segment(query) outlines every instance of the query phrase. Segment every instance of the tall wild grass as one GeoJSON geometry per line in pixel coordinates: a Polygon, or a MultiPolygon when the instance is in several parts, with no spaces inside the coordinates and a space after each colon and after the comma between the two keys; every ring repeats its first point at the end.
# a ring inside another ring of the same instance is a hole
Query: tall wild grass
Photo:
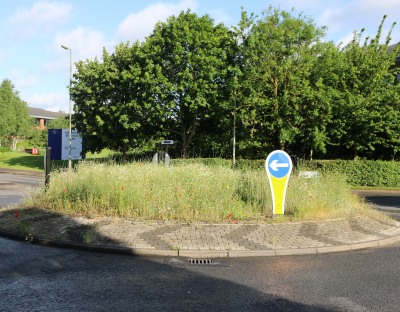
{"type": "MultiPolygon", "coordinates": [[[[82,162],[71,172],[60,171],[52,173],[50,185],[32,193],[28,202],[31,207],[33,202],[35,207],[75,215],[83,215],[88,217],[105,216],[123,217],[133,220],[146,220],[190,222],[220,222],[225,220],[258,221],[271,221],[272,205],[270,190],[266,173],[261,170],[235,170],[222,166],[209,166],[201,164],[177,164],[171,167],[138,162],[120,165],[100,163],[82,162]]],[[[311,179],[299,178],[294,172],[290,180],[287,196],[284,220],[292,219],[299,220],[325,218],[332,218],[357,214],[366,207],[350,193],[344,177],[330,175],[311,179]]]]}

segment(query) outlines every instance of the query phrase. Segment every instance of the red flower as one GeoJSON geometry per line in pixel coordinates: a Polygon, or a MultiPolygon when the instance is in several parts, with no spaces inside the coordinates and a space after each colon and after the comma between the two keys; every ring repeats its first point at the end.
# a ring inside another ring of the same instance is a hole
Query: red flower
{"type": "Polygon", "coordinates": [[[15,216],[18,220],[19,216],[19,210],[15,210],[14,213],[15,216]]]}
{"type": "Polygon", "coordinates": [[[124,190],[124,186],[122,186],[121,190],[124,190]]]}

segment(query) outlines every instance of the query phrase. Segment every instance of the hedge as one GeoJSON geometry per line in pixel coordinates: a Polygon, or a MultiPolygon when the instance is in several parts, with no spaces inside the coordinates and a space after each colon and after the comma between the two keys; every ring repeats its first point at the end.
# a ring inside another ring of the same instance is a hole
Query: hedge
{"type": "Polygon", "coordinates": [[[305,170],[314,170],[321,171],[321,173],[328,172],[337,172],[343,174],[347,177],[347,181],[350,185],[355,186],[383,187],[400,188],[400,162],[394,161],[355,160],[328,160],[324,161],[320,160],[316,160],[312,161],[302,161],[300,167],[305,170]]]}
{"type": "MultiPolygon", "coordinates": [[[[392,161],[357,160],[322,160],[304,161],[299,161],[299,167],[295,170],[306,170],[319,171],[322,173],[339,173],[345,175],[348,183],[352,186],[385,187],[400,188],[400,162],[392,161]]],[[[195,159],[174,159],[172,163],[201,163],[210,166],[221,166],[232,167],[232,160],[217,158],[197,158],[195,159]]],[[[253,169],[260,170],[264,170],[265,160],[254,160],[238,159],[235,165],[235,169],[246,170],[253,169]]]]}

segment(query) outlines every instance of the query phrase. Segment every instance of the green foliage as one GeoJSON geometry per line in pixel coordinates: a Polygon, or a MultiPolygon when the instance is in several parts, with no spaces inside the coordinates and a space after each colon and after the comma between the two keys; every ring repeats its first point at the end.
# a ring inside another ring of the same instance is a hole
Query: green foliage
{"type": "Polygon", "coordinates": [[[129,150],[155,153],[161,139],[173,139],[176,143],[168,152],[174,157],[230,157],[258,159],[274,149],[283,149],[303,159],[328,158],[354,159],[358,157],[387,160],[400,159],[400,84],[395,80],[400,68],[393,65],[400,54],[399,45],[388,53],[393,26],[382,43],[384,17],[375,37],[362,39],[363,32],[357,33],[349,44],[336,46],[324,39],[326,28],[315,25],[313,20],[303,14],[282,11],[271,6],[260,18],[243,10],[241,22],[230,30],[222,24],[216,25],[209,15],[202,16],[186,11],[157,24],[152,33],[143,43],[120,43],[111,54],[104,50],[101,60],[78,61],[71,92],[75,105],[75,126],[84,136],[86,151],[97,152],[105,148],[120,151],[126,160],[129,150]]]}
{"type": "Polygon", "coordinates": [[[353,40],[340,51],[340,55],[335,58],[335,63],[329,67],[331,77],[329,84],[333,87],[332,108],[332,120],[328,127],[330,141],[337,153],[352,158],[359,156],[372,158],[393,159],[398,152],[400,124],[400,85],[393,82],[399,70],[393,66],[399,49],[395,49],[390,53],[388,53],[391,31],[387,35],[385,43],[381,44],[382,29],[386,16],[382,20],[375,38],[366,38],[363,44],[361,42],[363,30],[359,33],[355,33],[353,40]]]}
{"type": "Polygon", "coordinates": [[[34,122],[31,126],[30,130],[28,131],[27,138],[22,143],[25,148],[40,147],[40,151],[44,150],[48,143],[48,129],[65,129],[69,128],[69,119],[65,117],[61,117],[50,121],[46,128],[47,129],[39,129],[34,122]]]}
{"type": "Polygon", "coordinates": [[[160,125],[174,137],[178,136],[178,142],[183,157],[187,157],[189,148],[198,133],[202,138],[196,142],[205,149],[209,148],[208,144],[200,145],[201,141],[217,142],[221,143],[221,133],[227,133],[225,128],[227,121],[225,116],[229,116],[229,111],[227,105],[227,87],[232,50],[234,40],[227,28],[221,24],[215,26],[213,20],[207,15],[200,17],[188,11],[180,13],[177,17],[170,17],[167,22],[157,24],[151,36],[147,38],[144,48],[148,61],[152,61],[154,80],[151,87],[150,101],[161,108],[160,115],[160,125]]]}
{"type": "MultiPolygon", "coordinates": [[[[180,165],[185,164],[185,165],[192,164],[200,164],[212,167],[217,166],[221,166],[227,168],[232,168],[232,160],[220,158],[189,158],[187,159],[173,159],[172,164],[180,165]]],[[[250,170],[257,170],[264,171],[265,160],[238,159],[235,164],[234,169],[245,171],[250,170]]]]}
{"type": "Polygon", "coordinates": [[[77,128],[84,136],[86,151],[99,152],[105,147],[115,150],[120,150],[125,157],[129,148],[141,147],[145,148],[154,147],[152,136],[156,134],[156,127],[158,114],[157,107],[150,105],[146,96],[148,86],[153,82],[147,80],[147,76],[142,74],[146,65],[146,60],[138,43],[131,46],[127,43],[117,46],[115,52],[110,55],[104,50],[101,63],[96,59],[92,61],[81,61],[76,64],[77,70],[71,91],[75,104],[74,122],[77,128]]]}
{"type": "Polygon", "coordinates": [[[0,119],[0,146],[10,144],[12,150],[16,151],[17,142],[23,137],[27,135],[30,124],[27,103],[20,99],[18,91],[15,90],[11,80],[4,79],[0,86],[0,110],[1,114],[0,119]]]}
{"type": "MultiPolygon", "coordinates": [[[[51,120],[47,126],[47,129],[68,129],[69,127],[69,116],[67,117],[62,117],[64,116],[51,120]]],[[[76,127],[74,125],[74,124],[72,124],[72,128],[76,127]]]]}
{"type": "Polygon", "coordinates": [[[28,139],[23,141],[23,146],[26,148],[38,147],[45,148],[46,145],[47,147],[48,139],[48,134],[47,130],[38,129],[36,126],[32,125],[32,126],[28,134],[28,139]]]}
{"type": "Polygon", "coordinates": [[[302,168],[308,168],[314,170],[319,170],[324,173],[337,173],[345,175],[348,183],[353,186],[387,187],[400,188],[400,162],[393,161],[355,160],[328,160],[326,161],[304,161],[301,165],[302,168]]]}
{"type": "Polygon", "coordinates": [[[244,144],[254,146],[259,153],[262,149],[282,149],[297,141],[309,142],[310,148],[324,150],[324,143],[323,130],[329,115],[325,112],[330,109],[322,99],[321,91],[315,85],[318,81],[313,70],[324,46],[321,42],[325,29],[316,27],[310,19],[300,14],[299,16],[270,7],[268,11],[264,12],[262,19],[256,21],[249,20],[245,13],[241,23],[250,29],[243,40],[241,49],[245,62],[242,68],[242,76],[238,88],[242,90],[242,103],[239,117],[244,126],[250,140],[244,144]]]}

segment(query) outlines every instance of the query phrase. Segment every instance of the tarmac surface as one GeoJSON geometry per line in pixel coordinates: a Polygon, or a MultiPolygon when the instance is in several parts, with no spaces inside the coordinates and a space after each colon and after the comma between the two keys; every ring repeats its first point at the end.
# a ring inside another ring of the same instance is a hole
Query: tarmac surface
{"type": "MultiPolygon", "coordinates": [[[[348,251],[390,245],[400,242],[400,222],[386,218],[374,218],[367,216],[329,220],[301,222],[246,223],[229,221],[217,224],[201,223],[186,224],[167,222],[162,223],[148,222],[135,222],[120,218],[102,218],[90,219],[82,217],[73,217],[44,210],[19,208],[17,203],[0,209],[0,235],[33,243],[106,252],[126,253],[136,255],[153,255],[162,256],[200,258],[269,256],[315,254],[348,251]]],[[[0,181],[0,189],[4,192],[18,188],[18,183],[7,183],[0,181]]],[[[20,185],[21,193],[25,186],[20,185]]]]}

